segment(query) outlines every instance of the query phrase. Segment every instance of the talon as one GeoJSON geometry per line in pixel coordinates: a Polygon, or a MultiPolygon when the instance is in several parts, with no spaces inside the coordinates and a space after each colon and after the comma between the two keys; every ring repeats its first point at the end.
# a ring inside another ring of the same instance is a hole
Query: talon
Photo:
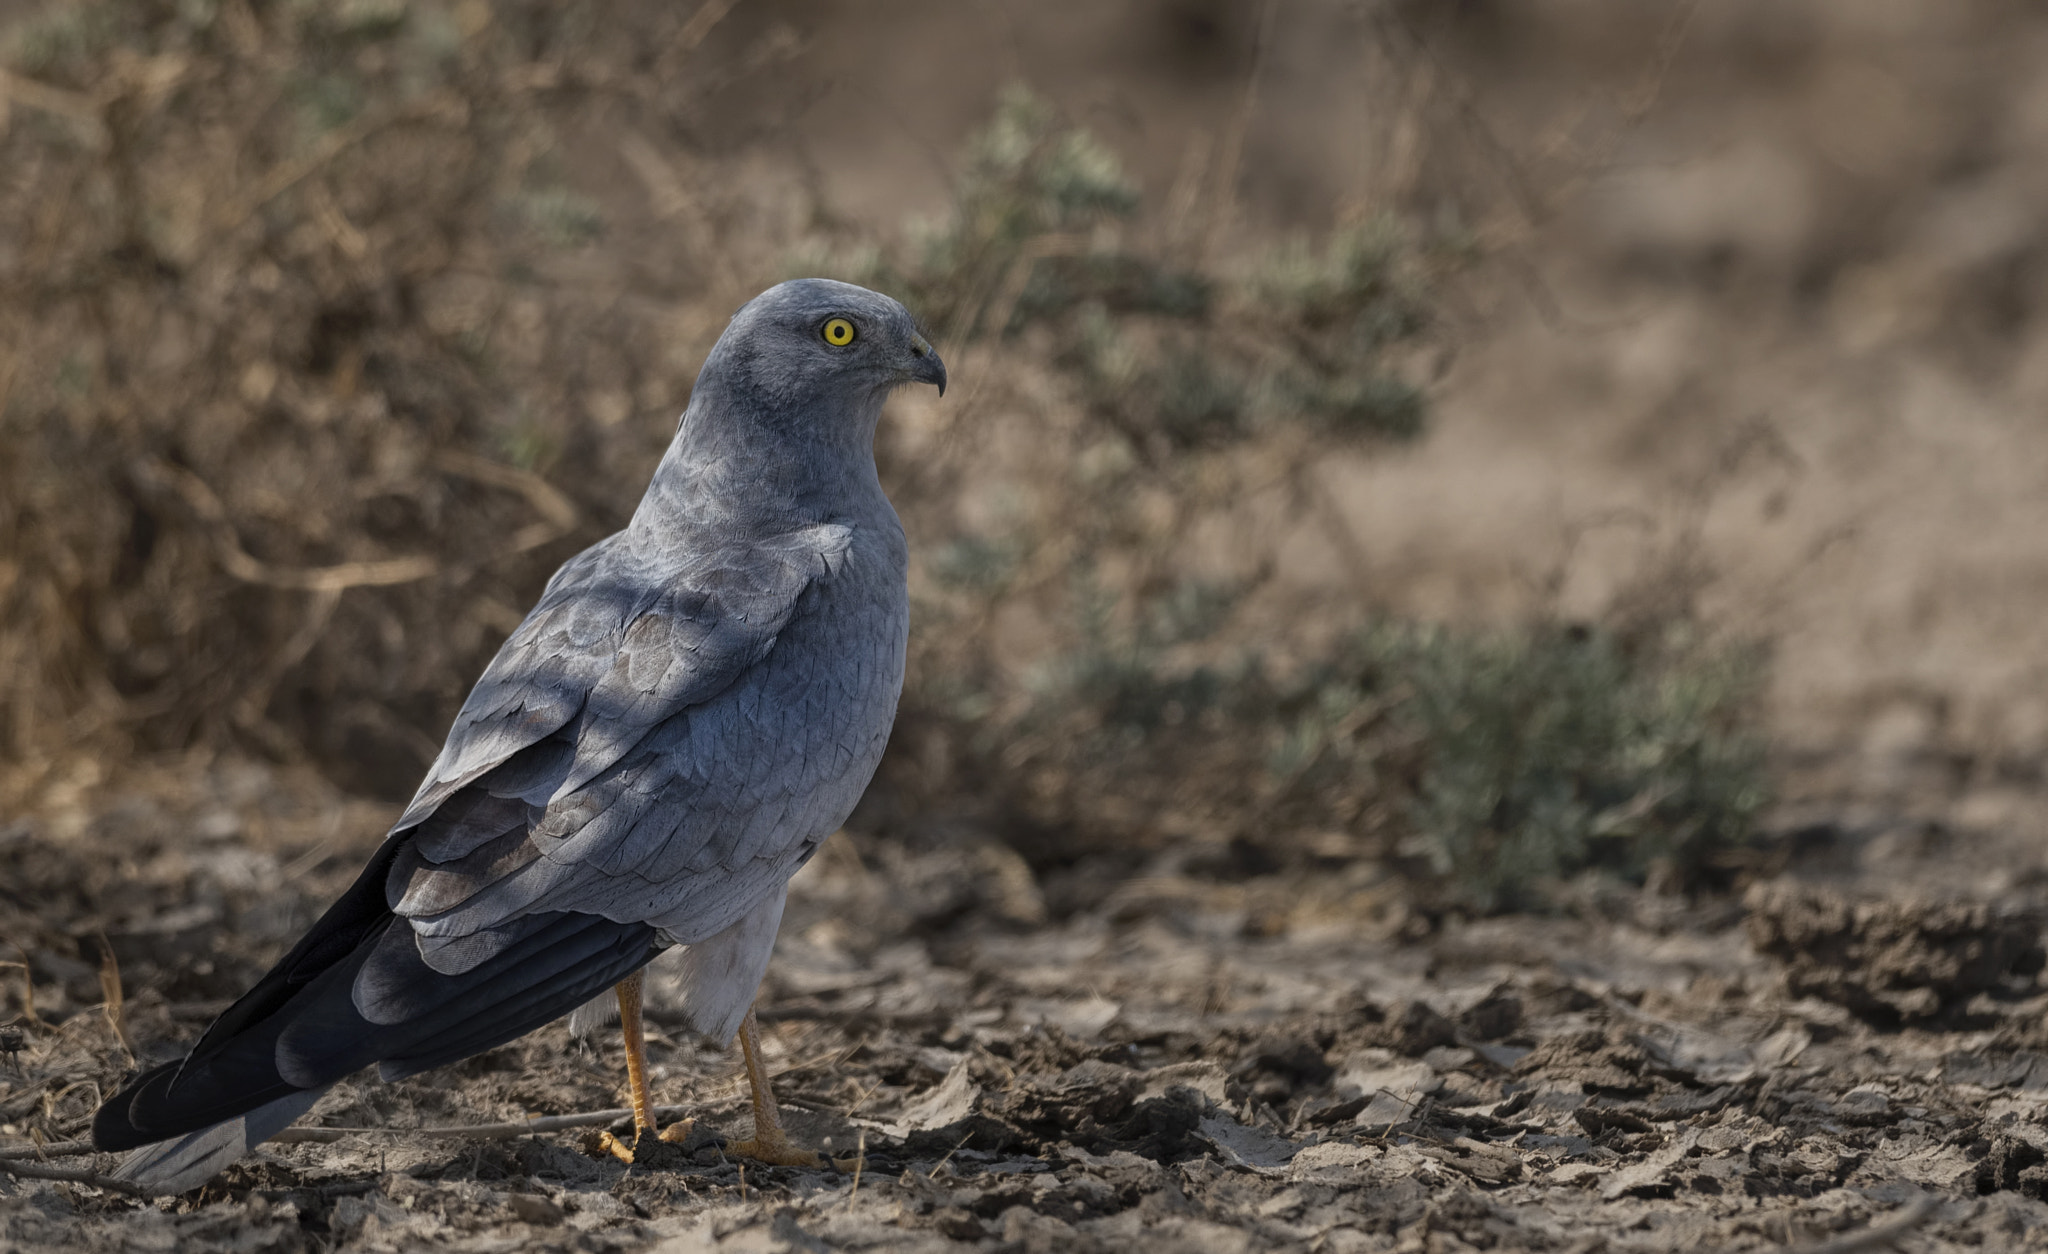
{"type": "Polygon", "coordinates": [[[796,1147],[784,1137],[770,1136],[753,1138],[726,1146],[726,1152],[731,1155],[750,1158],[768,1165],[808,1168],[823,1167],[823,1160],[817,1153],[796,1147]]]}
{"type": "Polygon", "coordinates": [[[730,1154],[751,1158],[769,1165],[817,1169],[825,1163],[818,1154],[795,1147],[782,1126],[768,1075],[761,1058],[755,1012],[751,1008],[743,1020],[738,1033],[753,1100],[755,1135],[746,1141],[728,1144],[725,1149],[730,1154]]]}
{"type": "Polygon", "coordinates": [[[727,1155],[749,1158],[767,1165],[819,1169],[829,1166],[840,1172],[852,1172],[862,1158],[858,1154],[840,1158],[832,1158],[795,1146],[778,1123],[744,1141],[727,1143],[721,1147],[727,1155]]]}
{"type": "Polygon", "coordinates": [[[677,1145],[684,1145],[694,1131],[694,1120],[687,1119],[661,1130],[658,1135],[660,1140],[677,1145]]]}
{"type": "MultiPolygon", "coordinates": [[[[690,1133],[692,1121],[686,1120],[662,1133],[655,1125],[651,1099],[647,1089],[641,1014],[641,972],[634,972],[616,986],[625,1051],[634,1127],[632,1143],[624,1142],[607,1131],[598,1138],[596,1155],[608,1154],[629,1165],[639,1163],[642,1146],[652,1151],[659,1143],[676,1144],[690,1133]]],[[[653,1162],[660,1162],[660,1155],[649,1155],[653,1162]]]]}
{"type": "Polygon", "coordinates": [[[620,1140],[608,1131],[604,1131],[599,1138],[599,1149],[601,1153],[606,1153],[629,1165],[635,1163],[634,1146],[638,1143],[628,1143],[620,1140]]]}
{"type": "Polygon", "coordinates": [[[588,1151],[595,1157],[611,1156],[630,1166],[643,1161],[658,1163],[665,1161],[662,1156],[650,1152],[659,1144],[665,1148],[670,1146],[682,1147],[691,1134],[694,1121],[685,1120],[658,1131],[652,1127],[640,1128],[630,1141],[618,1137],[608,1131],[599,1134],[595,1149],[588,1151]]]}

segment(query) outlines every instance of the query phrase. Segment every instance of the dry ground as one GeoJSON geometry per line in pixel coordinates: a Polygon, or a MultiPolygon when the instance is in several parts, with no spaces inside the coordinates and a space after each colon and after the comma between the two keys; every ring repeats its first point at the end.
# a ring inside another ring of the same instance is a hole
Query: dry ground
{"type": "MultiPolygon", "coordinates": [[[[2048,1004],[2036,980],[2045,890],[2048,440],[2042,165],[2048,32],[2005,3],[1792,4],[1701,5],[1671,72],[1634,95],[1660,31],[1641,5],[1443,6],[1495,23],[1439,46],[1542,195],[1519,215],[1478,225],[1530,275],[1478,295],[1429,440],[1412,453],[1330,466],[1365,568],[1346,568],[1308,536],[1288,551],[1300,585],[1364,575],[1374,609],[1429,616],[1597,615],[1676,555],[1706,570],[1704,607],[1775,637],[1782,802],[1747,896],[1589,895],[1568,918],[1423,919],[1378,867],[1336,863],[1291,879],[1172,854],[1055,918],[1016,855],[971,833],[835,841],[800,881],[763,1003],[779,1090],[806,1136],[862,1160],[857,1174],[739,1167],[706,1147],[633,1172],[582,1153],[580,1131],[454,1140],[416,1130],[610,1109],[623,1097],[618,1042],[572,1043],[562,1027],[413,1082],[339,1086],[307,1123],[366,1130],[277,1144],[192,1196],[148,1203],[83,1183],[0,1178],[0,1250],[1003,1248],[1781,1250],[1994,1250],[2048,1247],[2048,1004]]],[[[301,772],[200,756],[155,767],[65,766],[31,812],[0,817],[0,936],[23,947],[44,1022],[0,1059],[0,1156],[73,1139],[131,1062],[99,1007],[101,938],[119,962],[132,1047],[145,1060],[171,1053],[260,971],[349,876],[393,813],[301,772]]],[[[728,106],[800,134],[801,174],[749,150],[760,134],[706,127],[706,167],[821,187],[823,200],[873,223],[941,203],[945,154],[981,119],[993,84],[1021,73],[1102,132],[1159,199],[1201,134],[1226,130],[1240,97],[1243,34],[1205,43],[1201,4],[1167,5],[1189,43],[1149,61],[1151,6],[1052,6],[1041,24],[898,4],[878,22],[765,4],[735,10],[733,51],[795,22],[811,58],[728,106]],[[828,85],[789,103],[788,81],[828,85]]],[[[1272,44],[1273,75],[1246,145],[1245,232],[1321,224],[1332,201],[1374,193],[1425,200],[1437,168],[1379,131],[1355,143],[1341,47],[1310,6],[1272,44]]],[[[733,1138],[748,1124],[732,1058],[656,1030],[658,1095],[733,1138]]],[[[23,1009],[19,972],[0,970],[10,1014],[23,1009]]],[[[45,1165],[91,1173],[110,1160],[68,1155],[45,1165]]]]}
{"type": "MultiPolygon", "coordinates": [[[[1088,911],[1048,923],[1027,874],[993,844],[919,850],[840,838],[800,880],[762,1007],[778,1088],[802,1136],[860,1163],[848,1172],[772,1169],[725,1160],[708,1134],[694,1152],[631,1170],[585,1153],[587,1129],[461,1140],[416,1131],[617,1108],[622,1056],[613,1036],[579,1044],[559,1024],[464,1064],[399,1084],[344,1082],[306,1123],[366,1130],[275,1144],[195,1194],[153,1203],[77,1182],[0,1182],[0,1249],[1111,1249],[1744,1250],[1829,1248],[1823,1240],[1904,1223],[1904,1250],[2048,1246],[2048,1059],[2038,886],[1969,905],[1848,907],[1834,890],[1781,882],[1690,906],[1647,895],[1589,902],[1579,918],[1428,922],[1362,871],[1286,882],[1164,862],[1088,911]]],[[[104,790],[69,829],[19,823],[0,837],[0,929],[30,947],[43,1026],[0,1071],[6,1151],[81,1136],[95,1100],[129,1065],[103,1013],[100,981],[74,934],[103,926],[128,991],[125,1025],[144,1059],[170,1053],[276,952],[351,872],[387,814],[325,795],[316,781],[193,763],[166,801],[144,777],[104,790]]],[[[664,1026],[657,1010],[652,1055],[659,1099],[694,1111],[707,1133],[744,1136],[749,1121],[732,1058],[664,1026]]],[[[1891,883],[1926,864],[1909,834],[1808,828],[1793,841],[1804,880],[1825,879],[1858,850],[1865,870],[1891,883]]],[[[63,1155],[55,1166],[105,1170],[111,1159],[63,1155]]]]}

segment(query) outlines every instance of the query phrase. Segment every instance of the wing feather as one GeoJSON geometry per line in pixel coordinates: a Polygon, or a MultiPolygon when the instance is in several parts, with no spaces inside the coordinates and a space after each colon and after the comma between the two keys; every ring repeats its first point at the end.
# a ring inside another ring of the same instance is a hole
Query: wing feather
{"type": "Polygon", "coordinates": [[[807,527],[762,543],[718,546],[677,563],[634,548],[629,531],[615,534],[565,563],[480,677],[454,722],[443,749],[394,830],[419,826],[453,795],[530,748],[566,731],[573,761],[554,777],[553,801],[593,780],[660,721],[721,691],[769,650],[812,581],[834,570],[851,544],[852,527],[830,523],[807,527]]]}
{"type": "MultiPolygon", "coordinates": [[[[393,867],[387,892],[394,911],[408,918],[433,969],[454,974],[502,948],[488,933],[532,911],[580,909],[622,922],[689,916],[674,936],[716,933],[784,881],[825,833],[795,813],[792,790],[815,791],[801,769],[804,735],[826,722],[833,686],[806,682],[809,658],[770,659],[779,639],[802,616],[808,592],[843,567],[854,531],[827,523],[691,560],[652,594],[624,591],[650,582],[632,552],[591,550],[567,565],[480,680],[443,753],[397,830],[415,827],[414,856],[393,867]]],[[[818,812],[851,807],[827,779],[818,812]]]]}

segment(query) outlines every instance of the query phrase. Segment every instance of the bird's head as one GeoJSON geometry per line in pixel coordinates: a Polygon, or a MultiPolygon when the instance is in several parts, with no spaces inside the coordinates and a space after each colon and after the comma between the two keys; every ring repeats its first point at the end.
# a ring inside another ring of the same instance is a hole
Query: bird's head
{"type": "Polygon", "coordinates": [[[811,407],[841,402],[866,410],[894,387],[914,382],[935,384],[943,395],[948,378],[945,366],[908,311],[894,299],[858,286],[826,279],[812,278],[783,282],[741,306],[706,363],[706,375],[718,369],[729,386],[781,406],[811,407]]]}

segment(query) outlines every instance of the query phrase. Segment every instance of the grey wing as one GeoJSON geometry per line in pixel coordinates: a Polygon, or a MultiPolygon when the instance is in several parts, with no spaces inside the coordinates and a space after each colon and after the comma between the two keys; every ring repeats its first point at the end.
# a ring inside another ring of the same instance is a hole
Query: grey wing
{"type": "Polygon", "coordinates": [[[621,561],[624,532],[599,542],[564,564],[550,580],[538,602],[500,648],[467,697],[438,756],[394,830],[417,827],[459,791],[528,748],[557,735],[579,714],[589,690],[610,665],[620,633],[645,607],[651,592],[630,579],[630,563],[621,561]]]}
{"type": "MultiPolygon", "coordinates": [[[[742,800],[728,793],[704,805],[723,745],[717,729],[730,723],[716,711],[752,705],[759,671],[811,585],[832,573],[851,543],[850,528],[831,523],[684,562],[658,583],[630,553],[588,553],[566,566],[478,683],[435,767],[397,828],[414,828],[412,848],[392,869],[387,891],[395,910],[411,919],[428,962],[444,971],[462,971],[496,952],[508,934],[499,925],[535,909],[588,911],[618,920],[650,918],[644,897],[619,870],[657,827],[680,820],[728,827],[753,817],[717,812],[742,800]]],[[[758,868],[731,884],[751,901],[768,885],[769,868],[758,868]]]]}

